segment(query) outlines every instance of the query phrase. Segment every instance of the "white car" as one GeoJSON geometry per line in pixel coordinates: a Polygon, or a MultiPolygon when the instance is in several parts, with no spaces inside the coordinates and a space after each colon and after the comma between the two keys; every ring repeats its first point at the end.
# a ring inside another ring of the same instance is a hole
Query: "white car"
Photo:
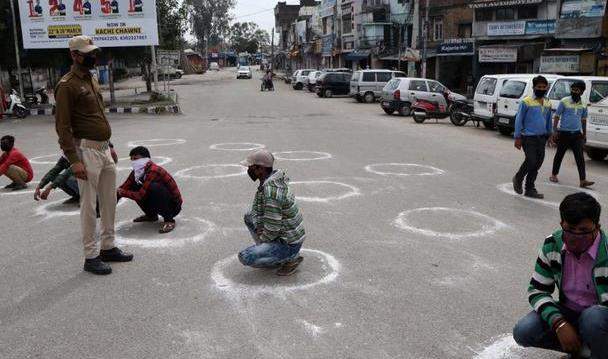
{"type": "Polygon", "coordinates": [[[311,71],[317,71],[313,69],[302,69],[294,72],[292,76],[292,87],[296,90],[302,90],[305,85],[305,81],[308,77],[311,71]]]}
{"type": "Polygon", "coordinates": [[[466,100],[465,96],[452,92],[439,82],[431,79],[418,78],[396,77],[389,81],[383,88],[380,104],[385,113],[390,115],[397,111],[402,116],[409,116],[411,113],[411,106],[415,103],[417,99],[421,99],[438,103],[440,107],[447,108],[448,104],[445,96],[447,93],[452,100],[466,100]]]}
{"type": "Polygon", "coordinates": [[[497,102],[499,94],[503,86],[509,79],[526,75],[524,74],[509,74],[507,75],[501,74],[495,75],[486,75],[481,78],[476,88],[473,101],[474,109],[474,117],[483,123],[486,128],[493,129],[495,126],[495,118],[497,110],[497,102]]]}
{"type": "Polygon", "coordinates": [[[218,71],[220,71],[220,67],[218,63],[216,62],[211,62],[209,66],[209,70],[218,71]]]}
{"type": "Polygon", "coordinates": [[[321,75],[324,72],[320,71],[311,71],[309,75],[307,80],[306,81],[306,86],[309,92],[314,92],[317,80],[321,75]]]}
{"type": "Polygon", "coordinates": [[[591,105],[588,108],[587,131],[587,140],[585,148],[588,155],[591,159],[599,161],[604,160],[608,155],[608,100],[603,100],[591,105]]]}
{"type": "MultiPolygon", "coordinates": [[[[513,133],[516,115],[520,104],[527,96],[532,96],[534,92],[532,81],[539,74],[528,74],[509,79],[503,85],[499,93],[497,104],[497,111],[495,123],[500,133],[504,135],[509,136],[513,133]]],[[[547,75],[541,74],[549,81],[548,93],[550,93],[552,85],[559,79],[564,77],[557,75],[547,75]]]]}
{"type": "Polygon", "coordinates": [[[243,78],[252,79],[252,72],[250,67],[248,66],[241,66],[237,71],[237,79],[243,78]]]}

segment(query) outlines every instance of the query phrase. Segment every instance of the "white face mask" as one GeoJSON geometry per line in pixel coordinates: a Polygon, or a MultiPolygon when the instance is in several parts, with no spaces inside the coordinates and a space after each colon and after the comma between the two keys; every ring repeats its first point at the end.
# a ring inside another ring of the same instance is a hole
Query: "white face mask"
{"type": "Polygon", "coordinates": [[[144,176],[145,168],[148,162],[150,162],[150,158],[140,158],[131,162],[134,173],[135,181],[141,184],[144,176]]]}

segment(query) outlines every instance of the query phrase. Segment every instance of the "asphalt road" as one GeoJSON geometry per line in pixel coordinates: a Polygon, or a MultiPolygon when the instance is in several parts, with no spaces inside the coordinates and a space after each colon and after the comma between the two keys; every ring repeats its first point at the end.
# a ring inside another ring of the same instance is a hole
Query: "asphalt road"
{"type": "MultiPolygon", "coordinates": [[[[176,177],[186,201],[175,232],[159,236],[156,226],[128,224],[140,212],[132,202],[118,208],[117,233],[121,244],[136,255],[134,263],[113,265],[113,275],[99,278],[82,272],[82,253],[77,209],[59,204],[66,196],[54,192],[49,204],[35,203],[31,193],[0,194],[1,235],[0,283],[0,358],[516,358],[559,358],[560,354],[518,350],[509,335],[516,321],[529,311],[525,293],[540,242],[558,226],[557,202],[577,188],[548,185],[551,150],[539,179],[539,188],[547,197],[544,202],[533,202],[501,191],[498,187],[509,182],[523,155],[512,147],[512,141],[493,132],[470,126],[456,128],[446,120],[418,125],[410,118],[385,115],[378,105],[358,104],[348,98],[321,99],[278,83],[276,93],[259,93],[259,80],[236,80],[232,70],[186,78],[176,84],[184,114],[175,116],[111,115],[114,142],[121,158],[128,155],[129,141],[156,140],[150,150],[176,177]],[[248,153],[245,149],[263,145],[277,153],[277,167],[287,170],[303,211],[307,233],[303,263],[297,275],[287,278],[276,277],[273,272],[243,268],[234,258],[237,251],[251,243],[241,219],[253,197],[256,187],[236,164],[248,153]]],[[[58,149],[52,118],[38,117],[19,121],[0,121],[0,134],[13,133],[17,138],[17,146],[30,157],[44,156],[34,166],[38,180],[56,157],[58,149]]],[[[608,187],[608,163],[588,162],[589,178],[599,182],[594,191],[605,206],[608,187]]],[[[576,185],[577,178],[572,156],[568,154],[561,175],[563,185],[576,185]]],[[[119,178],[124,179],[129,170],[121,170],[119,178]]]]}

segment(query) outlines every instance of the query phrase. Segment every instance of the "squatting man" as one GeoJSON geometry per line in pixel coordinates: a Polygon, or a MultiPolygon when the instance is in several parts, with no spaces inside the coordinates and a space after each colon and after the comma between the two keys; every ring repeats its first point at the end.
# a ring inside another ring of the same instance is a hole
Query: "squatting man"
{"type": "Polygon", "coordinates": [[[247,266],[258,268],[279,268],[276,274],[284,276],[293,274],[304,257],[298,256],[305,237],[303,219],[293,193],[289,186],[289,180],[284,170],[274,169],[274,158],[272,153],[266,150],[259,150],[250,154],[241,164],[248,167],[248,174],[252,181],[260,181],[250,212],[245,215],[244,220],[250,232],[255,244],[241,251],[238,256],[241,263],[247,266]]]}

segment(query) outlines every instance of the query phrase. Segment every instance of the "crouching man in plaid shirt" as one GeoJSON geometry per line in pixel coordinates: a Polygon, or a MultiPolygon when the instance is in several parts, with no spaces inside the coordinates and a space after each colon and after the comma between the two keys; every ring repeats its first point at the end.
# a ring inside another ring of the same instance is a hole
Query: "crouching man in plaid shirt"
{"type": "Polygon", "coordinates": [[[174,217],[180,213],[183,201],[179,190],[176,183],[170,174],[166,170],[152,162],[149,150],[142,146],[131,149],[130,155],[133,170],[125,182],[118,188],[117,193],[119,199],[123,197],[131,199],[137,202],[137,203],[145,214],[133,220],[137,223],[142,222],[154,222],[158,221],[158,215],[162,216],[164,220],[160,225],[159,233],[167,233],[172,231],[175,227],[175,222],[174,217]]]}

